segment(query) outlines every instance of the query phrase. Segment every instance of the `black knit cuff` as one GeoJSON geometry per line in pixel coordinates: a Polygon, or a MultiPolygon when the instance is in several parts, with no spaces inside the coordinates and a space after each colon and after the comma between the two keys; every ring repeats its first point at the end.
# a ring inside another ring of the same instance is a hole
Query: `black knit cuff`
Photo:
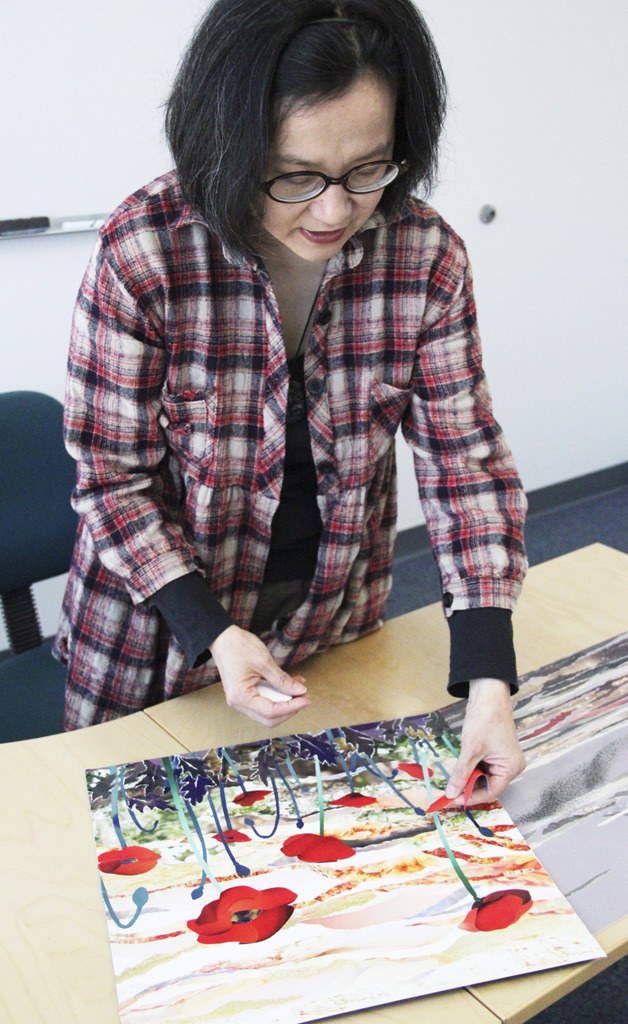
{"type": "Polygon", "coordinates": [[[178,578],[164,586],[152,596],[151,602],[162,615],[171,631],[182,648],[189,666],[195,668],[209,660],[211,656],[208,646],[227,628],[233,624],[233,620],[209,589],[205,580],[199,573],[191,573],[178,578]]]}
{"type": "Polygon", "coordinates": [[[518,691],[518,683],[512,624],[512,614],[510,610],[490,607],[456,611],[448,619],[450,634],[450,669],[448,691],[454,697],[468,697],[470,680],[478,678],[496,678],[509,683],[511,695],[518,691]]]}

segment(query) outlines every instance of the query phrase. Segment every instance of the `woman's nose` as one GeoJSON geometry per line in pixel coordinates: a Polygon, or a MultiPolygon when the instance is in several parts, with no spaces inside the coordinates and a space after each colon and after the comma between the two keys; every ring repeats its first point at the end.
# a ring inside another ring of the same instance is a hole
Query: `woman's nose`
{"type": "Polygon", "coordinates": [[[329,229],[344,226],[352,211],[352,196],[340,185],[330,185],[321,195],[312,200],[311,209],[320,224],[329,229]]]}

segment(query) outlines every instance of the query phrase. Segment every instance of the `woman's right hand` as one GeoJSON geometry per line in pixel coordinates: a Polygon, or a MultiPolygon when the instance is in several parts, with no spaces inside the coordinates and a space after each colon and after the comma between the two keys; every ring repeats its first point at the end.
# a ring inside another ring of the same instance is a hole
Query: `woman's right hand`
{"type": "Polygon", "coordinates": [[[209,647],[219,672],[228,705],[238,710],[264,725],[275,726],[287,720],[310,703],[302,676],[291,676],[277,665],[264,643],[255,635],[233,624],[222,632],[209,647]],[[292,699],[287,701],[275,702],[259,694],[255,684],[265,681],[292,699]]]}

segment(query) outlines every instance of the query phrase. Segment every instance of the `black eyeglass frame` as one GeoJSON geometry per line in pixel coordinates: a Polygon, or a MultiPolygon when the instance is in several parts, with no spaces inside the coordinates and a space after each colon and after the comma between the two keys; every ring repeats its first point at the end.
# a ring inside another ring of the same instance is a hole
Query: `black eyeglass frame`
{"type": "Polygon", "coordinates": [[[382,190],[395,181],[402,174],[408,170],[408,160],[397,161],[392,159],[371,161],[357,165],[349,170],[346,174],[338,178],[331,177],[320,171],[305,172],[307,171],[290,172],[278,175],[262,183],[261,187],[268,197],[277,202],[287,204],[307,202],[323,194],[330,185],[341,185],[349,194],[363,195],[382,190]],[[271,189],[275,182],[289,178],[301,177],[306,175],[319,177],[324,180],[320,190],[305,198],[279,198],[271,194],[271,189]],[[387,182],[383,185],[377,185],[371,188],[355,189],[350,188],[347,183],[349,177],[357,171],[378,164],[385,164],[395,166],[398,172],[387,182]]]}

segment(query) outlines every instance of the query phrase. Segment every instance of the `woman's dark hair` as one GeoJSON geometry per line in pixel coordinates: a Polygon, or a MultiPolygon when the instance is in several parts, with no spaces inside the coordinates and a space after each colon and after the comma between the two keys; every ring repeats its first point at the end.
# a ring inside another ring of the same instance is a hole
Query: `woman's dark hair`
{"type": "Polygon", "coordinates": [[[379,207],[388,214],[399,210],[410,191],[431,186],[435,178],[438,142],[445,112],[445,81],[436,49],[424,21],[411,0],[216,0],[197,28],[178,71],[166,108],[166,132],[186,200],[204,216],[210,228],[234,254],[254,255],[261,218],[263,195],[259,185],[267,175],[269,147],[278,124],[291,110],[344,94],[362,73],[372,72],[391,84],[397,96],[395,158],[408,161],[409,170],[384,190],[379,207]]]}

